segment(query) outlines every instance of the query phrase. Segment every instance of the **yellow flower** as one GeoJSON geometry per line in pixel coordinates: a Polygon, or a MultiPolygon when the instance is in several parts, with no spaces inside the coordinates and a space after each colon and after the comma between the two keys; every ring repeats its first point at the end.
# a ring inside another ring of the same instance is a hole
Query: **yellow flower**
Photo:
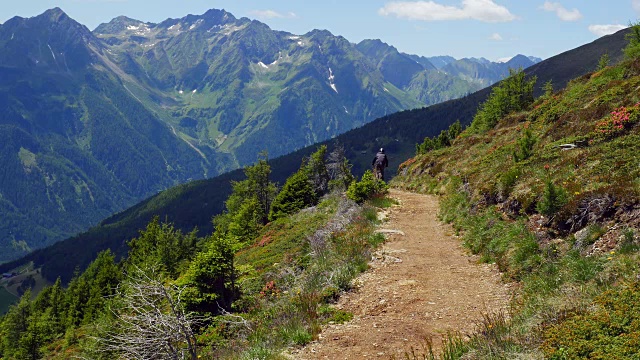
{"type": "Polygon", "coordinates": [[[573,194],[578,195],[581,193],[577,191],[573,194]]]}
{"type": "Polygon", "coordinates": [[[613,254],[611,255],[615,254],[615,251],[610,251],[610,254],[613,254]]]}
{"type": "Polygon", "coordinates": [[[607,257],[607,260],[612,260],[612,257],[607,257]]]}

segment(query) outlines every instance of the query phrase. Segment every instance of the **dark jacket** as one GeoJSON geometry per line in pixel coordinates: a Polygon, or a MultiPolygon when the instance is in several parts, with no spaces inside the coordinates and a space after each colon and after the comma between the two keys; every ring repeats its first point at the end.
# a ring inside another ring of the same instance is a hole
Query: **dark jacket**
{"type": "Polygon", "coordinates": [[[383,167],[388,167],[388,160],[386,154],[383,152],[378,152],[374,158],[372,162],[372,165],[375,166],[378,164],[383,167]]]}

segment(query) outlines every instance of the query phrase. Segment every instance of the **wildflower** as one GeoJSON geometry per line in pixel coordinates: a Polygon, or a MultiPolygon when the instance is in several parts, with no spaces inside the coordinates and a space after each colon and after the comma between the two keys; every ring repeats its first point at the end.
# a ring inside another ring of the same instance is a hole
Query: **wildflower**
{"type": "Polygon", "coordinates": [[[576,191],[575,193],[574,191],[574,195],[580,195],[580,192],[576,191]]]}
{"type": "Polygon", "coordinates": [[[615,254],[615,251],[610,251],[610,254],[613,254],[611,255],[615,254]]]}
{"type": "Polygon", "coordinates": [[[611,257],[607,257],[607,260],[611,260],[614,258],[611,257]]]}
{"type": "Polygon", "coordinates": [[[551,167],[547,164],[545,164],[544,169],[548,171],[550,168],[551,167]]]}

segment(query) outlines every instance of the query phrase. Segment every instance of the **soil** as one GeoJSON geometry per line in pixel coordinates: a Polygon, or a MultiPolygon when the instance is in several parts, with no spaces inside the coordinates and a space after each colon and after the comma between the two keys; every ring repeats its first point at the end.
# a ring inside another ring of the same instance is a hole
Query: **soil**
{"type": "Polygon", "coordinates": [[[403,359],[412,348],[420,350],[426,343],[426,339],[431,339],[435,348],[439,348],[443,336],[452,331],[467,334],[473,331],[484,314],[506,313],[510,297],[509,285],[503,283],[495,265],[479,263],[478,258],[469,254],[462,248],[460,239],[452,235],[453,229],[437,220],[438,200],[435,196],[422,195],[391,189],[391,196],[400,202],[386,211],[386,219],[378,230],[386,234],[387,241],[372,259],[369,270],[355,280],[354,289],[341,297],[336,307],[354,314],[354,318],[347,323],[326,325],[316,340],[302,348],[290,349],[288,357],[292,359],[403,359]]]}

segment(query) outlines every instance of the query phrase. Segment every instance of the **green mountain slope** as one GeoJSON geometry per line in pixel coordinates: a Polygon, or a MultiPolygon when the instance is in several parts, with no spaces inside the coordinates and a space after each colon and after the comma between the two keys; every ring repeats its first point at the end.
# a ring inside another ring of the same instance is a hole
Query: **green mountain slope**
{"type": "Polygon", "coordinates": [[[88,30],[68,17],[57,8],[32,19],[13,18],[0,27],[0,104],[4,110],[0,115],[1,163],[4,170],[0,182],[2,216],[0,222],[0,262],[14,257],[28,248],[37,248],[78,232],[109,214],[122,209],[137,200],[193,178],[204,177],[203,163],[207,161],[186,143],[173,135],[165,123],[143,105],[130,93],[104,58],[104,49],[88,30]]]}
{"type": "MultiPolygon", "coordinates": [[[[210,218],[222,210],[221,199],[226,198],[230,179],[240,179],[242,172],[236,171],[219,177],[181,186],[160,194],[104,221],[102,225],[87,232],[66,240],[11,263],[0,266],[0,271],[9,270],[24,262],[33,261],[42,268],[45,275],[53,279],[60,275],[66,279],[70,278],[76,266],[85,267],[92,261],[98,251],[106,248],[121,249],[124,241],[132,237],[155,215],[177,224],[181,229],[189,231],[195,227],[202,229],[210,229],[210,218]],[[77,251],[81,243],[88,251],[77,251]]],[[[422,142],[425,136],[435,136],[459,119],[464,125],[470,123],[480,103],[486,99],[490,90],[486,89],[459,99],[421,109],[406,111],[386,116],[360,128],[352,130],[336,138],[346,149],[348,158],[354,165],[354,172],[360,174],[368,168],[377,148],[384,146],[390,157],[392,174],[398,165],[414,155],[416,144],[422,142]]],[[[611,55],[612,63],[622,59],[621,49],[625,46],[625,30],[536,64],[527,71],[538,76],[538,83],[542,84],[553,79],[556,88],[565,87],[568,78],[578,77],[596,68],[600,56],[605,52],[611,55]],[[575,66],[551,66],[547,64],[574,64],[575,66]]],[[[303,156],[307,156],[316,149],[314,145],[285,156],[271,160],[274,180],[282,184],[285,178],[297,170],[303,156]]],[[[332,141],[327,141],[328,146],[332,147],[332,141]]]]}
{"type": "Polygon", "coordinates": [[[367,56],[386,78],[390,82],[416,99],[428,105],[459,98],[493,84],[506,77],[509,73],[509,69],[527,68],[537,63],[526,56],[519,55],[504,63],[491,62],[485,59],[466,59],[456,60],[450,57],[436,57],[431,59],[438,63],[439,67],[434,66],[428,58],[401,53],[394,47],[380,41],[366,39],[355,45],[359,51],[367,56]]]}
{"type": "Polygon", "coordinates": [[[176,102],[163,104],[167,119],[178,132],[197,140],[199,144],[234,154],[239,165],[248,164],[259,150],[267,149],[274,157],[337,135],[385,114],[422,105],[410,96],[392,88],[383,74],[370,67],[368,59],[360,53],[345,39],[325,31],[314,31],[301,35],[273,31],[266,24],[246,19],[237,19],[223,10],[212,10],[202,15],[167,20],[159,24],[147,24],[127,18],[118,18],[97,28],[94,33],[105,42],[116,63],[124,68],[150,91],[155,90],[176,102]]]}

